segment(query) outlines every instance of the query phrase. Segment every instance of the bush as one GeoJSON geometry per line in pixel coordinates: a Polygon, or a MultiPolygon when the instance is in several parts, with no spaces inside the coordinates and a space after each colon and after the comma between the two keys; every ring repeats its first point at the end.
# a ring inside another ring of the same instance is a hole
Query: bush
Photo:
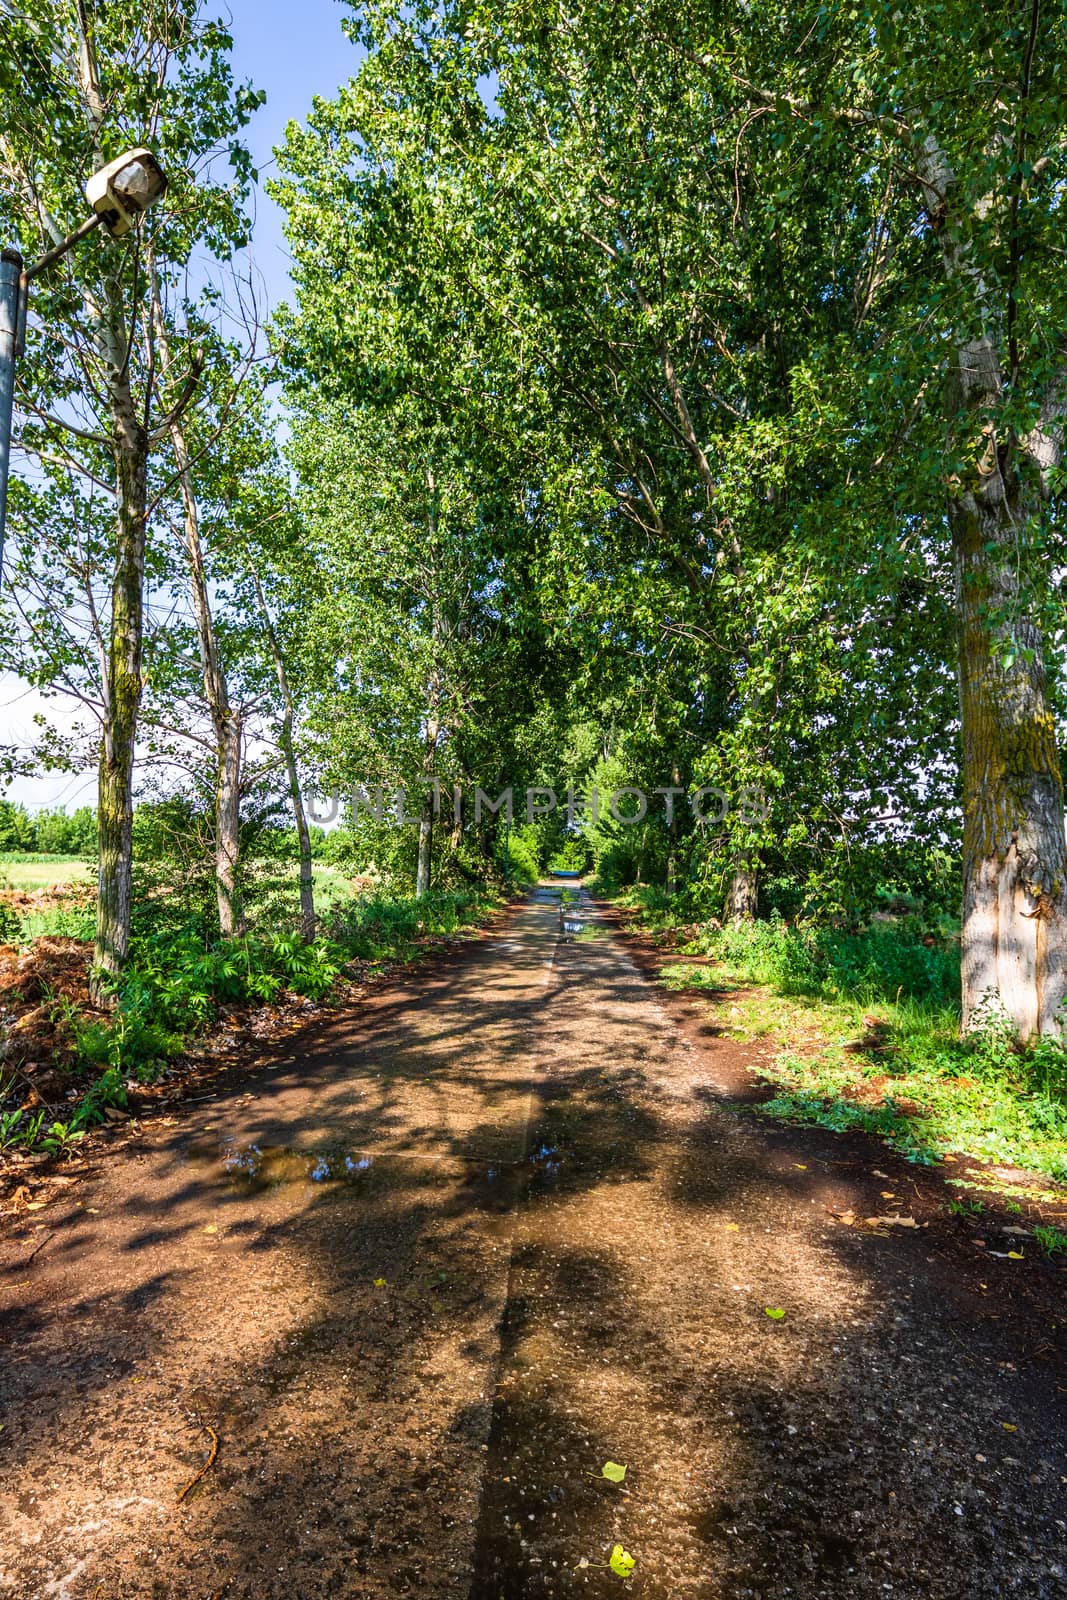
{"type": "Polygon", "coordinates": [[[521,884],[534,884],[539,879],[541,871],[536,835],[532,828],[513,828],[507,839],[507,857],[510,869],[509,875],[512,883],[521,884]]]}
{"type": "Polygon", "coordinates": [[[572,835],[565,839],[561,847],[551,858],[548,864],[549,871],[579,871],[584,873],[588,868],[592,853],[590,844],[584,836],[572,835]]]}
{"type": "Polygon", "coordinates": [[[419,900],[378,895],[359,899],[338,909],[331,922],[331,937],[351,957],[374,961],[407,959],[414,951],[418,937],[428,934],[449,934],[482,915],[493,899],[484,889],[472,888],[468,890],[430,893],[419,900]]]}
{"type": "Polygon", "coordinates": [[[785,991],[826,997],[843,996],[865,1002],[876,1000],[920,999],[935,1006],[960,1005],[959,947],[952,941],[937,941],[921,936],[914,924],[874,925],[864,933],[851,933],[825,927],[790,927],[777,919],[706,930],[699,941],[707,952],[734,965],[756,981],[774,982],[785,991]]]}

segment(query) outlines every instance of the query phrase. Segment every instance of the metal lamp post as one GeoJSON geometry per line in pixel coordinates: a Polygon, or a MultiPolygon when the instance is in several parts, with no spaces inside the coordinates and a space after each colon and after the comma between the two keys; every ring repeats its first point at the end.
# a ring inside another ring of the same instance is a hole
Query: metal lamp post
{"type": "Polygon", "coordinates": [[[16,360],[23,353],[29,282],[102,224],[112,237],[123,237],[139,216],[159,199],[167,188],[167,177],[152,152],[140,146],[125,153],[92,175],[84,189],[93,214],[55,247],[27,267],[17,249],[7,248],[0,251],[0,582],[2,577],[16,360]]]}

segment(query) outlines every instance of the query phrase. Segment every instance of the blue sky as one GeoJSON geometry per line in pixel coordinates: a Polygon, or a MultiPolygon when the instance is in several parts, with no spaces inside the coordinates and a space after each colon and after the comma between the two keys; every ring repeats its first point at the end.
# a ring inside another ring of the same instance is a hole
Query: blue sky
{"type": "Polygon", "coordinates": [[[267,99],[245,132],[261,177],[253,239],[253,259],[266,284],[269,308],[273,309],[288,293],[288,255],[280,211],[264,192],[263,182],[274,170],[272,148],[281,141],[288,121],[305,119],[314,96],[332,97],[337,88],[358,70],[361,54],[344,36],[341,25],[350,10],[338,0],[220,0],[220,13],[232,15],[234,76],[266,92],[267,99]]]}
{"type": "MultiPolygon", "coordinates": [[[[358,70],[361,55],[342,33],[341,23],[349,10],[337,0],[304,0],[283,4],[281,0],[217,0],[218,15],[232,17],[234,77],[265,91],[267,99],[244,134],[260,173],[251,255],[267,289],[267,312],[288,296],[289,260],[279,208],[268,198],[262,183],[274,169],[272,148],[281,141],[288,121],[305,119],[315,95],[329,97],[358,70]]],[[[5,742],[29,745],[35,740],[34,714],[43,712],[60,729],[69,728],[78,716],[73,706],[61,697],[46,699],[11,674],[0,675],[0,724],[5,742]]],[[[49,774],[15,779],[4,796],[31,806],[87,804],[95,800],[96,778],[92,771],[71,775],[49,774]]]]}

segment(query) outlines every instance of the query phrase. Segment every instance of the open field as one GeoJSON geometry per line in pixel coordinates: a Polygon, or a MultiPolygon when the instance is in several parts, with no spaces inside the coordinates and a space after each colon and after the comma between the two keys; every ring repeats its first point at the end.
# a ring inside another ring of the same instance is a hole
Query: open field
{"type": "Polygon", "coordinates": [[[12,855],[0,857],[0,892],[7,889],[31,892],[57,884],[90,881],[95,875],[95,865],[77,857],[59,857],[31,858],[12,855]]]}
{"type": "MultiPolygon", "coordinates": [[[[313,867],[314,888],[317,913],[325,913],[334,905],[353,898],[353,891],[349,879],[334,867],[316,862],[313,867]]],[[[294,866],[294,878],[297,870],[294,866]]]]}
{"type": "MultiPolygon", "coordinates": [[[[96,870],[94,864],[78,857],[31,857],[15,855],[0,855],[0,889],[34,891],[59,883],[85,882],[93,880],[96,870]]],[[[329,865],[315,863],[314,878],[316,895],[324,906],[353,897],[348,877],[329,865]]]]}

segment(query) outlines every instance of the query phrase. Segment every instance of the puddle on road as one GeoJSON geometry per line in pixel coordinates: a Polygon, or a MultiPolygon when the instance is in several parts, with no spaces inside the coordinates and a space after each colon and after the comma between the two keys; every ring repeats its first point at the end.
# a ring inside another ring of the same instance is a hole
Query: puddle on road
{"type": "Polygon", "coordinates": [[[526,1190],[531,1195],[553,1189],[557,1185],[562,1171],[563,1163],[561,1154],[557,1147],[543,1141],[536,1144],[527,1157],[527,1161],[532,1169],[526,1190]]]}
{"type": "Polygon", "coordinates": [[[235,1186],[249,1192],[293,1182],[351,1184],[360,1181],[373,1167],[372,1156],[340,1152],[326,1153],[302,1153],[283,1146],[264,1146],[254,1143],[242,1148],[224,1148],[221,1159],[223,1171],[235,1186]]]}
{"type": "Polygon", "coordinates": [[[240,1145],[203,1139],[186,1147],[186,1159],[198,1166],[209,1169],[231,1194],[249,1196],[290,1186],[355,1193],[368,1198],[392,1192],[417,1189],[457,1189],[476,1207],[493,1213],[511,1210],[519,1177],[515,1165],[506,1161],[475,1162],[449,1156],[436,1160],[390,1152],[387,1156],[338,1148],[310,1151],[256,1142],[240,1145]]]}

